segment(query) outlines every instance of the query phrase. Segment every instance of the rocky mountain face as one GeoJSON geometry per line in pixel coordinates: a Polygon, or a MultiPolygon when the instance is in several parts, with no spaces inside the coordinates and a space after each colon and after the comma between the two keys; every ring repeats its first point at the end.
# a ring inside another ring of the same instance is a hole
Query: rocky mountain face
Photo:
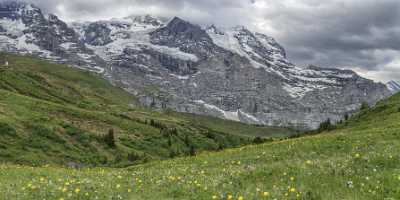
{"type": "Polygon", "coordinates": [[[400,93],[400,84],[398,82],[394,81],[390,81],[386,84],[388,89],[394,94],[398,93],[399,91],[400,93]]]}
{"type": "Polygon", "coordinates": [[[99,73],[113,83],[138,96],[144,105],[160,108],[169,108],[183,112],[209,115],[249,123],[276,126],[288,126],[303,129],[316,128],[325,119],[338,120],[347,113],[353,112],[359,108],[362,102],[373,104],[391,94],[385,85],[361,77],[352,71],[335,69],[320,68],[315,66],[301,67],[296,66],[287,59],[284,48],[272,38],[263,34],[253,32],[242,26],[230,28],[219,28],[215,26],[202,27],[183,20],[177,17],[169,20],[147,16],[132,16],[121,19],[94,22],[66,24],[55,16],[43,14],[40,9],[27,3],[0,3],[0,50],[34,55],[99,73]]]}

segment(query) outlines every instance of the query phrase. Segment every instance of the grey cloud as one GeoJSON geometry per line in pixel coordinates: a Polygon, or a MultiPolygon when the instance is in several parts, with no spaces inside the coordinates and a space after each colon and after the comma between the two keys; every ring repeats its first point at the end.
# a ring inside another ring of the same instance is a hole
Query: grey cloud
{"type": "MultiPolygon", "coordinates": [[[[400,59],[398,53],[383,54],[375,52],[400,51],[400,13],[400,1],[394,0],[354,0],[350,1],[344,0],[334,0],[317,2],[307,1],[298,1],[298,7],[283,3],[270,10],[263,18],[269,20],[269,25],[276,29],[278,33],[277,37],[281,41],[288,47],[288,53],[291,58],[298,63],[303,64],[314,64],[323,66],[340,67],[344,66],[351,67],[357,67],[377,71],[396,60],[400,59]]],[[[400,66],[396,67],[391,70],[400,70],[400,66]]],[[[386,79],[384,76],[380,79],[386,79]]]]}

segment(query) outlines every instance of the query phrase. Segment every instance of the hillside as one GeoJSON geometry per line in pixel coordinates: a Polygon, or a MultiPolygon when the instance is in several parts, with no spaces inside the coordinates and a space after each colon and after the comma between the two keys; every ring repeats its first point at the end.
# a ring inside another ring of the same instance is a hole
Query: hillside
{"type": "Polygon", "coordinates": [[[8,60],[10,66],[0,66],[0,162],[5,162],[34,165],[53,164],[64,165],[68,164],[88,166],[121,166],[139,163],[156,159],[164,159],[179,156],[187,155],[206,150],[217,150],[252,143],[254,138],[287,137],[295,132],[287,129],[247,125],[240,123],[207,117],[183,114],[171,111],[157,112],[138,106],[136,98],[124,91],[113,86],[96,74],[61,65],[54,64],[30,57],[0,53],[0,61],[8,60]],[[111,130],[114,134],[115,143],[104,138],[111,130]]]}
{"type": "Polygon", "coordinates": [[[195,157],[180,158],[173,160],[153,162],[124,169],[99,168],[78,170],[50,167],[33,168],[13,165],[2,165],[0,172],[0,194],[7,199],[13,198],[22,199],[128,199],[233,199],[237,200],[260,199],[275,199],[334,200],[338,199],[355,200],[391,200],[400,199],[400,126],[400,93],[379,103],[375,108],[364,110],[339,126],[335,130],[318,135],[233,149],[215,153],[204,153],[195,157]]]}

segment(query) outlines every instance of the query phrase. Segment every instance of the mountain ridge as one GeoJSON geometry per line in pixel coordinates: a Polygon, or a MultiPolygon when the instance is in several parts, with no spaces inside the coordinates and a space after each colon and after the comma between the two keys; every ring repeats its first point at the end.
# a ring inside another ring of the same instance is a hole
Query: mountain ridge
{"type": "Polygon", "coordinates": [[[399,91],[400,93],[400,86],[399,82],[395,81],[392,80],[392,81],[387,82],[386,85],[390,91],[394,94],[398,93],[399,91]]]}
{"type": "MultiPolygon", "coordinates": [[[[176,17],[168,22],[162,22],[149,16],[140,18],[148,20],[135,20],[131,18],[104,20],[96,22],[76,23],[71,27],[59,20],[47,20],[43,17],[38,17],[40,26],[29,25],[28,29],[33,35],[27,34],[17,35],[23,30],[19,30],[11,37],[0,34],[0,48],[10,52],[35,54],[59,63],[65,63],[87,70],[98,72],[111,82],[138,96],[142,104],[156,108],[171,108],[177,111],[208,115],[249,123],[277,126],[288,126],[303,129],[312,129],[318,127],[319,123],[329,118],[333,121],[339,121],[344,115],[356,111],[364,101],[372,105],[391,94],[385,86],[363,78],[353,72],[336,69],[326,69],[313,66],[302,68],[296,66],[287,60],[285,49],[272,38],[260,33],[255,33],[242,26],[221,30],[214,26],[204,28],[176,17]],[[43,29],[49,29],[52,34],[40,35],[43,29]]],[[[1,15],[3,30],[7,23],[17,22],[1,15]]],[[[29,14],[23,18],[33,18],[29,14]]],[[[11,31],[6,29],[6,35],[11,31]]]]}

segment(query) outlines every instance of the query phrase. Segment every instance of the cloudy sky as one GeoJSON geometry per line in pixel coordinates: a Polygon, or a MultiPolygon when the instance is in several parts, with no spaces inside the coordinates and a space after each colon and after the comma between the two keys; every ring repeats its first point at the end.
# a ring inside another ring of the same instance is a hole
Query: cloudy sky
{"type": "Polygon", "coordinates": [[[301,66],[311,64],[326,67],[350,68],[367,77],[377,81],[400,80],[400,0],[278,0],[130,0],[30,0],[50,12],[55,13],[66,21],[106,19],[131,15],[149,14],[168,17],[178,16],[196,23],[205,24],[213,23],[222,26],[244,25],[256,31],[262,32],[275,38],[287,49],[289,60],[301,66]]]}

